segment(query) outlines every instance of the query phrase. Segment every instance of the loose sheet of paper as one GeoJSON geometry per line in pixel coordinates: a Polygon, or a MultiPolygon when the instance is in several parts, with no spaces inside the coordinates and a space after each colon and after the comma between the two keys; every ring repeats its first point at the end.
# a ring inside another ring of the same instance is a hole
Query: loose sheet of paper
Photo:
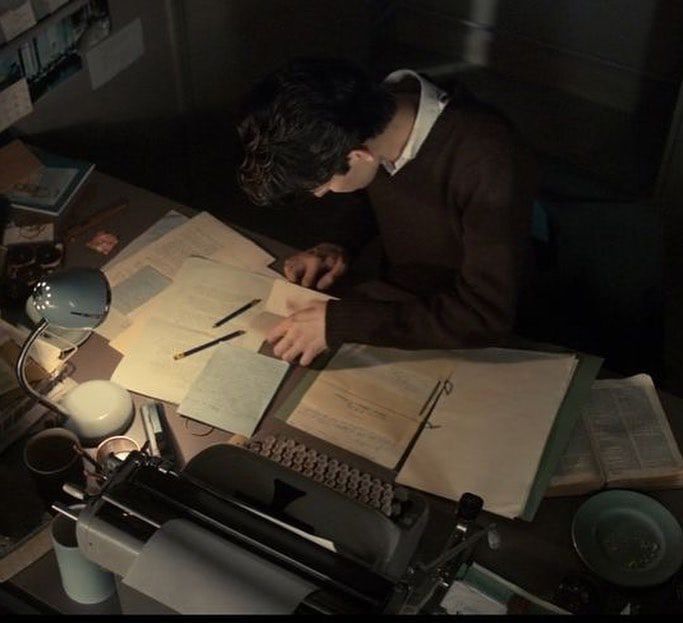
{"type": "Polygon", "coordinates": [[[222,262],[229,255],[233,264],[248,270],[258,270],[272,262],[274,258],[262,249],[206,212],[202,212],[137,252],[108,267],[105,273],[112,287],[134,274],[142,268],[148,265],[166,277],[172,279],[187,258],[193,256],[212,257],[220,254],[222,262]]]}
{"type": "Polygon", "coordinates": [[[177,404],[182,401],[194,381],[213,354],[211,347],[193,355],[176,361],[172,357],[177,353],[183,352],[199,344],[206,342],[205,334],[171,324],[160,318],[153,318],[147,325],[136,348],[119,363],[112,376],[111,380],[136,393],[177,404]]]}
{"type": "Polygon", "coordinates": [[[652,379],[646,373],[625,379],[596,381],[593,386],[590,399],[584,411],[584,419],[596,453],[605,473],[607,483],[612,486],[635,479],[664,477],[669,476],[678,477],[683,469],[683,460],[656,392],[652,379]]]}
{"type": "Polygon", "coordinates": [[[119,335],[132,325],[132,323],[128,316],[122,313],[112,306],[103,322],[94,329],[96,333],[111,342],[119,335]]]}
{"type": "Polygon", "coordinates": [[[127,245],[113,258],[102,267],[102,270],[107,271],[116,264],[136,253],[142,250],[174,229],[189,220],[188,217],[174,210],[170,210],[165,215],[127,245]]]}
{"type": "Polygon", "coordinates": [[[393,468],[400,459],[419,427],[425,415],[423,408],[439,379],[446,378],[454,366],[438,351],[425,351],[421,353],[351,344],[343,346],[319,375],[288,419],[288,424],[386,467],[393,468]]]}
{"type": "Polygon", "coordinates": [[[519,516],[523,511],[536,475],[545,445],[577,364],[576,356],[490,348],[479,350],[452,352],[458,361],[452,380],[453,389],[450,395],[443,395],[398,475],[397,482],[456,501],[466,491],[482,496],[485,510],[511,518],[519,516]]]}
{"type": "Polygon", "coordinates": [[[178,413],[220,429],[250,437],[256,428],[264,412],[281,383],[289,368],[286,362],[242,349],[227,343],[218,346],[207,364],[190,389],[178,409],[178,413]]]}
{"type": "Polygon", "coordinates": [[[287,281],[280,279],[275,281],[269,296],[265,304],[265,311],[279,316],[286,317],[307,306],[313,301],[318,301],[337,300],[332,297],[324,293],[309,289],[287,281]]]}
{"type": "Polygon", "coordinates": [[[11,126],[17,121],[31,113],[33,109],[27,81],[24,77],[10,86],[0,91],[0,132],[11,126]]]}
{"type": "Polygon", "coordinates": [[[93,90],[98,89],[131,65],[144,54],[144,47],[142,23],[139,17],[110,36],[86,53],[86,58],[93,90]]]}

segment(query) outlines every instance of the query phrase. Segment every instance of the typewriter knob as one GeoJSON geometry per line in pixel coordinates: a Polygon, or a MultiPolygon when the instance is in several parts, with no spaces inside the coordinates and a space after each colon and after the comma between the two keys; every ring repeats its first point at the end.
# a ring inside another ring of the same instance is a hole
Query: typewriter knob
{"type": "Polygon", "coordinates": [[[464,493],[459,499],[456,518],[468,521],[474,521],[481,511],[483,507],[483,499],[475,494],[469,493],[464,493]]]}

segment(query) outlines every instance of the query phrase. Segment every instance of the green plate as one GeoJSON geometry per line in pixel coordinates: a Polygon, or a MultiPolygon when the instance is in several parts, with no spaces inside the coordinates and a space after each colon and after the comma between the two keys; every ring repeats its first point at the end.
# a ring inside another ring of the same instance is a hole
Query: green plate
{"type": "Polygon", "coordinates": [[[593,496],[578,509],[572,524],[572,536],[574,545],[580,557],[589,568],[603,578],[617,585],[633,587],[651,586],[664,582],[679,569],[683,561],[683,532],[677,519],[659,502],[648,496],[628,490],[608,490],[593,496]]]}

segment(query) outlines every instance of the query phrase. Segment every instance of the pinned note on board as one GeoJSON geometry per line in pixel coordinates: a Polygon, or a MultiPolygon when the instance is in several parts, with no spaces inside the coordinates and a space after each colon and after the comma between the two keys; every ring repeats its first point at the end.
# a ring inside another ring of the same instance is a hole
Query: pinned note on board
{"type": "Polygon", "coordinates": [[[93,91],[106,84],[131,65],[144,54],[143,30],[141,21],[139,17],[107,38],[85,54],[93,91]]]}
{"type": "Polygon", "coordinates": [[[0,5],[0,43],[6,42],[10,41],[36,24],[36,20],[31,1],[27,0],[23,2],[16,3],[4,9],[0,5]]]}
{"type": "Polygon", "coordinates": [[[32,112],[33,108],[28,86],[27,80],[22,78],[10,86],[0,91],[0,132],[11,126],[20,119],[32,112]]]}

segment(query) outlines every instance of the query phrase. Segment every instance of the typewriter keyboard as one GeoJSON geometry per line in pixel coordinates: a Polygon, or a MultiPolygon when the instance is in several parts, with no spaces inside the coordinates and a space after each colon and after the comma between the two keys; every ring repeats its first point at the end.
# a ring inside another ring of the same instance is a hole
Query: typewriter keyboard
{"type": "Polygon", "coordinates": [[[291,438],[270,435],[261,440],[251,440],[246,443],[246,449],[261,455],[335,490],[349,497],[378,510],[389,517],[395,517],[401,514],[402,508],[399,491],[390,483],[363,472],[325,454],[309,448],[291,438]]]}

